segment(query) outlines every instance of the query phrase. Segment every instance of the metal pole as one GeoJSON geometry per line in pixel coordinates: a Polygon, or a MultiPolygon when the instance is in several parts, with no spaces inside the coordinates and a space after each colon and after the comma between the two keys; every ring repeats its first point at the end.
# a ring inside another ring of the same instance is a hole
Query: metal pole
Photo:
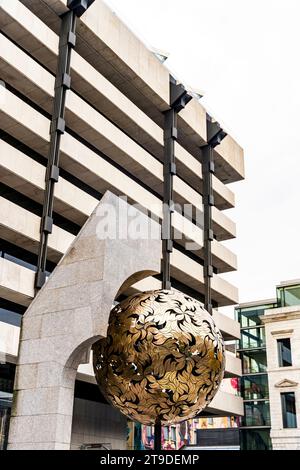
{"type": "Polygon", "coordinates": [[[173,250],[172,229],[172,215],[174,211],[173,190],[173,180],[176,173],[175,150],[175,142],[178,136],[177,125],[177,115],[186,105],[192,98],[185,89],[183,85],[177,82],[174,77],[170,76],[170,109],[164,113],[164,167],[163,171],[164,177],[163,215],[162,228],[162,288],[167,290],[171,289],[170,256],[173,250]]]}
{"type": "Polygon", "coordinates": [[[204,305],[206,310],[212,315],[211,279],[213,276],[212,256],[211,245],[214,238],[212,226],[212,208],[214,204],[214,200],[212,184],[212,176],[214,172],[213,150],[211,146],[207,145],[202,150],[202,166],[203,188],[203,199],[204,221],[203,238],[204,236],[204,293],[205,301],[204,305]]]}
{"type": "Polygon", "coordinates": [[[59,178],[59,164],[61,135],[65,132],[65,109],[66,93],[71,85],[70,69],[71,55],[72,48],[75,47],[76,15],[71,9],[61,17],[61,26],[59,42],[59,49],[54,96],[52,117],[50,129],[50,141],[48,159],[45,180],[45,187],[42,217],[40,231],[40,243],[39,247],[37,271],[35,281],[35,288],[40,289],[46,281],[46,265],[47,259],[48,237],[52,232],[53,222],[54,187],[59,178]]]}
{"type": "Polygon", "coordinates": [[[170,257],[171,252],[173,251],[172,230],[172,215],[174,211],[173,194],[173,178],[176,173],[175,155],[174,151],[175,147],[175,141],[177,137],[177,115],[174,109],[172,108],[165,112],[164,131],[164,166],[163,170],[164,180],[163,215],[162,228],[162,247],[163,251],[162,270],[162,288],[167,290],[171,289],[170,257]]]}
{"type": "Polygon", "coordinates": [[[228,134],[220,127],[219,123],[212,121],[211,117],[207,114],[207,138],[208,144],[202,147],[201,146],[202,156],[202,167],[203,189],[203,199],[204,221],[203,233],[204,239],[204,295],[205,299],[204,304],[207,311],[212,315],[213,309],[212,305],[211,282],[214,272],[213,273],[212,251],[211,246],[214,239],[214,235],[212,225],[212,207],[214,206],[213,183],[213,174],[215,173],[214,156],[214,148],[221,143],[222,139],[228,134]]]}
{"type": "MultiPolygon", "coordinates": [[[[172,215],[174,211],[173,190],[173,180],[176,173],[175,150],[175,142],[178,136],[177,125],[177,115],[192,98],[185,89],[182,84],[176,82],[176,80],[170,75],[170,109],[164,113],[164,163],[163,170],[164,182],[163,205],[162,236],[162,288],[167,290],[171,289],[171,280],[170,257],[173,250],[172,227],[172,215]]],[[[157,452],[161,450],[161,424],[159,420],[155,423],[154,442],[154,448],[157,452]]]]}

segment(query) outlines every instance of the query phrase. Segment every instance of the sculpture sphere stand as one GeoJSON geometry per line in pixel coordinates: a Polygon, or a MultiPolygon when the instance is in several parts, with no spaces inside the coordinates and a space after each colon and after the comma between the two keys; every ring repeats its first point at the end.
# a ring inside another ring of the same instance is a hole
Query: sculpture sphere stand
{"type": "Polygon", "coordinates": [[[171,290],[156,290],[133,295],[121,302],[111,311],[107,336],[93,345],[93,362],[96,379],[101,391],[108,401],[130,419],[146,425],[156,425],[156,440],[161,441],[157,429],[164,425],[176,424],[195,417],[209,404],[215,395],[223,378],[225,365],[225,351],[223,339],[211,316],[198,301],[180,292],[171,290]]]}

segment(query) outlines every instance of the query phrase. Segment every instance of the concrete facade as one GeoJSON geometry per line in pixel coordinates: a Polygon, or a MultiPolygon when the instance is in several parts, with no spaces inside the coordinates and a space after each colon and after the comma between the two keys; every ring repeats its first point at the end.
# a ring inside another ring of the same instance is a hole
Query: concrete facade
{"type": "Polygon", "coordinates": [[[273,449],[278,450],[300,450],[300,306],[290,306],[273,309],[266,312],[262,319],[265,326],[268,369],[268,376],[270,401],[271,423],[271,436],[273,449]],[[296,401],[296,414],[297,428],[284,428],[283,423],[281,393],[294,392],[296,401]],[[282,338],[289,338],[291,346],[292,366],[280,367],[278,357],[277,340],[282,338]]]}
{"type": "MultiPolygon", "coordinates": [[[[112,195],[125,197],[130,207],[134,204],[154,217],[159,228],[162,222],[163,210],[164,113],[170,106],[169,87],[170,71],[102,0],[96,0],[89,10],[78,20],[76,43],[71,59],[71,89],[66,93],[66,132],[61,136],[60,169],[59,181],[55,186],[53,203],[54,215],[53,229],[48,239],[47,274],[54,273],[45,285],[49,291],[67,289],[65,278],[73,277],[71,265],[62,270],[65,254],[69,253],[81,230],[107,191],[112,195]]],[[[1,74],[0,97],[0,123],[3,137],[0,144],[0,354],[13,366],[18,360],[18,343],[21,336],[21,354],[27,340],[36,342],[39,337],[24,339],[27,326],[34,335],[42,334],[41,325],[49,312],[44,312],[43,321],[30,313],[40,301],[40,296],[35,297],[34,283],[40,239],[40,229],[50,137],[49,131],[53,102],[55,77],[58,55],[60,16],[67,11],[67,0],[0,0],[0,70],[1,74]],[[23,323],[23,331],[20,335],[21,318],[28,307],[23,323]],[[19,320],[10,321],[9,314],[19,320]]],[[[207,143],[207,112],[200,101],[193,98],[178,115],[178,139],[175,144],[176,167],[177,173],[174,179],[174,194],[175,210],[172,220],[175,244],[171,259],[172,286],[202,301],[204,292],[203,217],[201,147],[207,143]],[[187,203],[193,212],[193,218],[180,209],[187,203]],[[194,247],[192,251],[186,247],[191,241],[194,247]]],[[[228,184],[244,179],[244,160],[242,147],[228,135],[214,153],[215,172],[212,176],[214,203],[212,218],[214,237],[212,244],[212,260],[214,271],[212,282],[213,315],[227,342],[239,338],[239,324],[219,312],[219,307],[238,303],[238,289],[221,276],[237,269],[237,257],[223,242],[236,236],[236,227],[226,210],[235,207],[235,194],[228,184]]],[[[221,389],[207,411],[212,414],[242,415],[242,399],[221,389]]],[[[140,291],[161,288],[160,266],[144,278],[134,277],[124,287],[124,296],[140,291]]],[[[18,416],[28,423],[22,414],[23,398],[29,408],[30,392],[21,387],[13,417],[11,435],[15,446],[26,449],[30,442],[21,442],[15,433],[18,416]]],[[[103,432],[88,422],[89,411],[84,415],[79,405],[78,419],[85,419],[84,434],[74,430],[75,447],[79,445],[84,435],[102,440],[103,432]]],[[[76,373],[72,370],[72,379],[87,384],[95,384],[90,364],[80,364],[76,373]]],[[[240,376],[240,362],[227,351],[226,377],[240,376]]],[[[109,416],[107,405],[96,402],[88,406],[109,416]]],[[[70,431],[71,413],[70,408],[61,424],[70,431]]],[[[60,430],[59,445],[69,447],[70,441],[60,430]]],[[[116,274],[111,289],[122,280],[116,274]]],[[[16,387],[19,391],[19,367],[18,363],[16,387]]],[[[81,404],[82,396],[75,396],[75,403],[81,404]]],[[[53,446],[54,440],[37,445],[53,446]]],[[[115,445],[120,445],[120,435],[113,441],[115,445]]],[[[136,252],[143,249],[136,240],[136,252]]],[[[27,373],[29,388],[32,373],[27,373]]],[[[128,257],[132,263],[136,254],[128,257]]]]}

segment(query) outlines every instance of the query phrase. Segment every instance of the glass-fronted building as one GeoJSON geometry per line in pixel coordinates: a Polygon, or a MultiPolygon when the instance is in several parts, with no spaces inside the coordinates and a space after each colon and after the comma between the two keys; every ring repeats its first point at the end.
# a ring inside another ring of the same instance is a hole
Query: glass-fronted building
{"type": "MultiPolygon", "coordinates": [[[[241,338],[237,346],[238,354],[242,362],[242,377],[239,381],[240,393],[244,401],[244,415],[241,420],[240,435],[240,441],[241,449],[248,450],[267,450],[272,448],[270,436],[271,425],[269,388],[268,381],[268,367],[265,326],[261,318],[266,312],[270,313],[270,309],[300,305],[300,283],[296,281],[282,282],[276,289],[276,298],[260,301],[241,304],[235,308],[235,315],[241,326],[241,338]]],[[[288,339],[284,338],[278,342],[279,367],[291,365],[290,349],[286,343],[288,339]]]]}

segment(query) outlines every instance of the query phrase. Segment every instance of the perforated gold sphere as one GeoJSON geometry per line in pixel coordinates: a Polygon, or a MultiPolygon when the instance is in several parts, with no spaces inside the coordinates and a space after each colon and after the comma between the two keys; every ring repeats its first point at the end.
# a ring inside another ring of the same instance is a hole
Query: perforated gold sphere
{"type": "Polygon", "coordinates": [[[178,423],[194,417],[210,403],[217,391],[224,374],[225,356],[223,339],[210,314],[194,299],[177,291],[157,290],[134,295],[120,303],[111,311],[107,338],[98,341],[93,347],[94,355],[93,363],[96,379],[103,394],[110,402],[129,418],[144,424],[153,424],[158,421],[164,424],[178,423]]]}

